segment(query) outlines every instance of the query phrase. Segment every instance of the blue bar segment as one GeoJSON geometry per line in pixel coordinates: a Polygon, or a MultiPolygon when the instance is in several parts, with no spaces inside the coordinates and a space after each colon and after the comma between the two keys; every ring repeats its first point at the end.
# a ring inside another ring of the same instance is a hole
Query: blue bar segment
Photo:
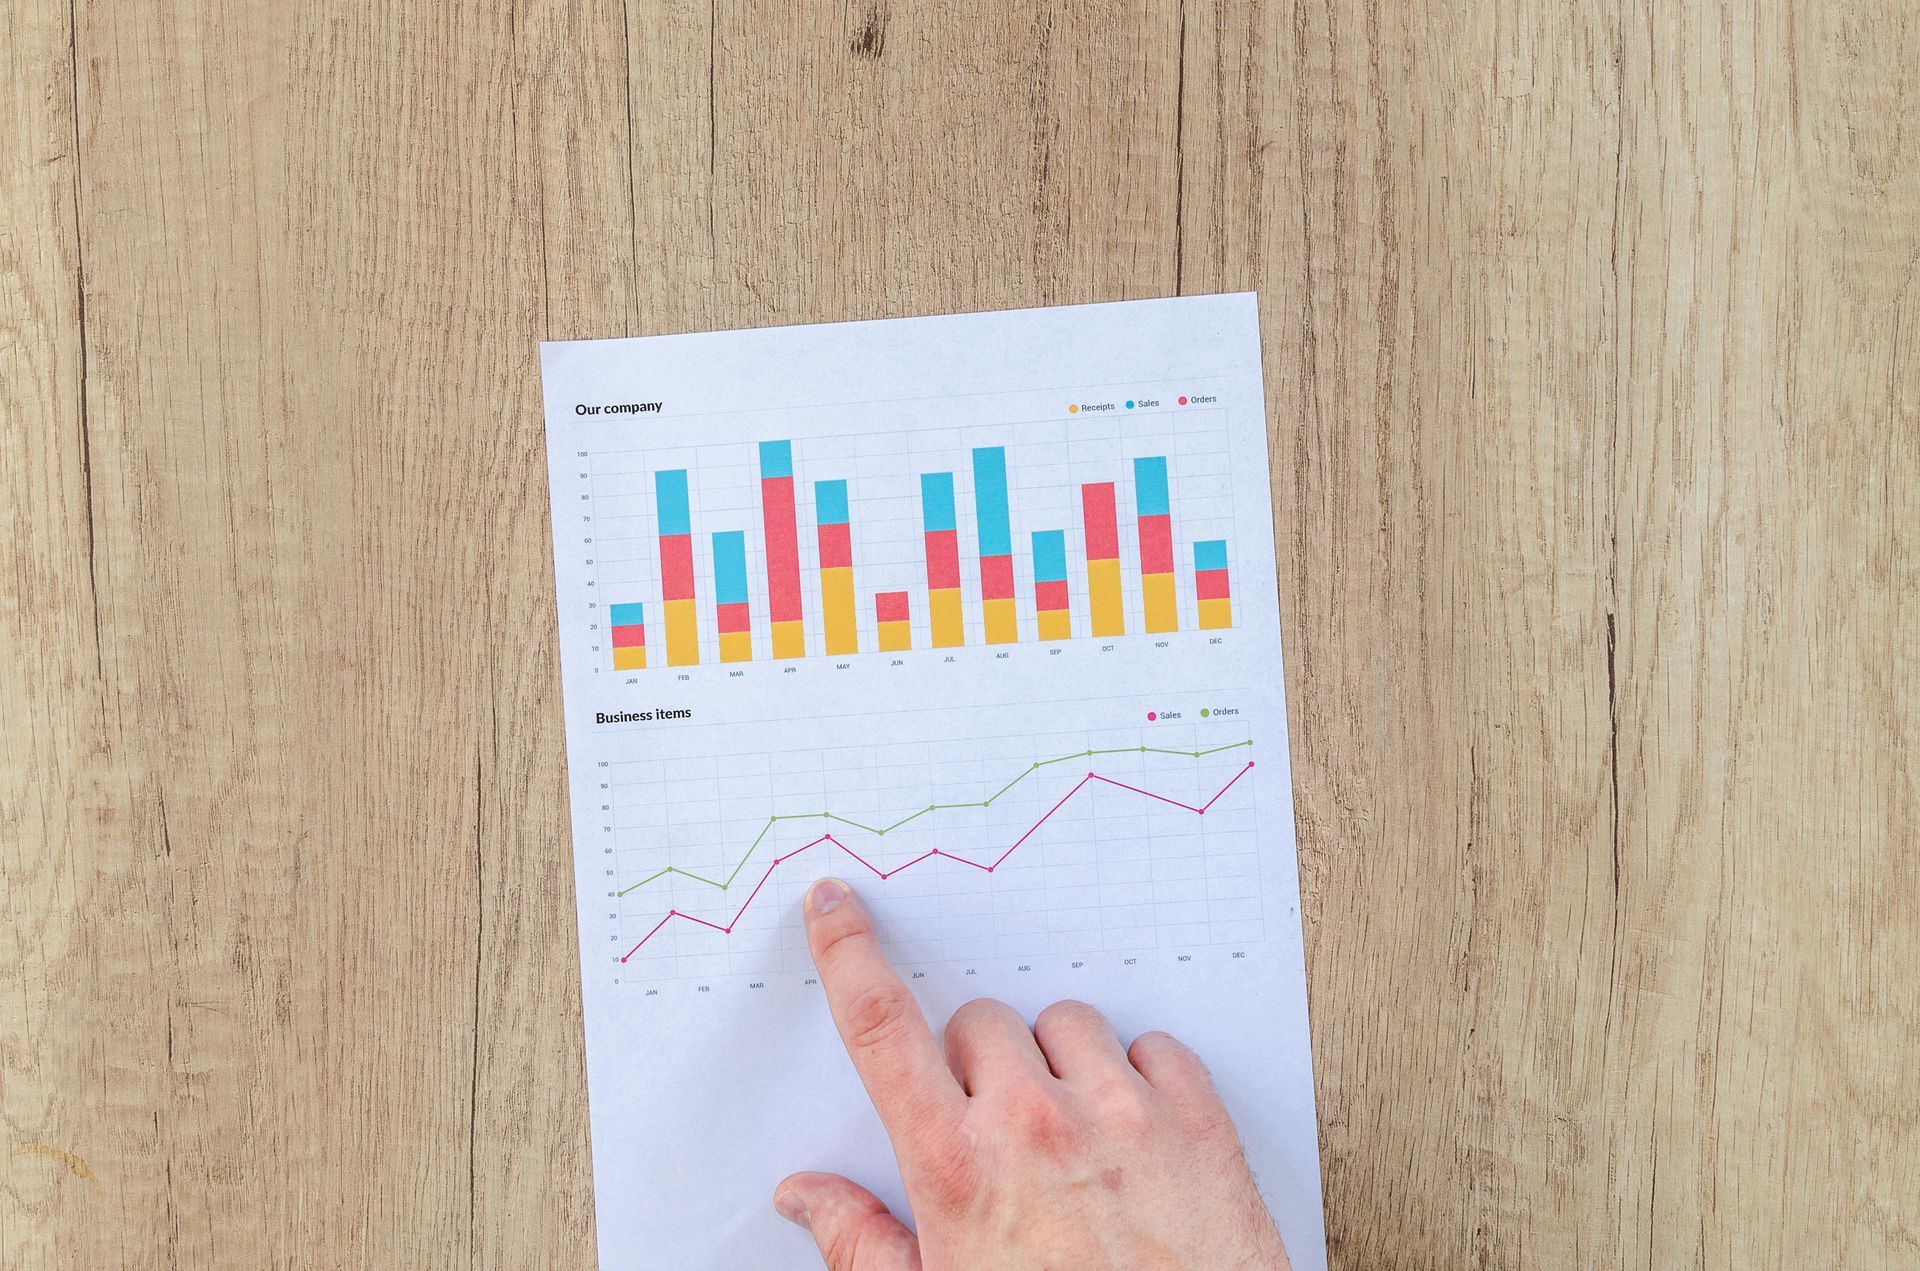
{"type": "Polygon", "coordinates": [[[683,470],[663,470],[656,473],[655,483],[660,535],[667,536],[691,533],[688,472],[683,470]]]}
{"type": "Polygon", "coordinates": [[[1227,544],[1225,540],[1207,540],[1194,542],[1194,561],[1196,571],[1224,570],[1228,568],[1227,544]]]}
{"type": "Polygon", "coordinates": [[[815,481],[816,516],[818,525],[836,525],[849,523],[848,504],[848,486],[845,480],[815,481]]]}
{"type": "Polygon", "coordinates": [[[759,442],[760,475],[762,479],[772,479],[792,476],[792,465],[791,442],[786,440],[759,442]]]}
{"type": "Polygon", "coordinates": [[[1134,475],[1136,494],[1136,516],[1170,515],[1170,502],[1168,488],[1167,461],[1164,456],[1135,458],[1134,463],[1134,475]]]}
{"type": "Polygon", "coordinates": [[[1032,534],[1034,578],[1036,582],[1066,581],[1067,575],[1065,532],[1061,530],[1037,531],[1032,534]]]}
{"type": "Polygon", "coordinates": [[[719,604],[745,603],[748,599],[745,544],[744,531],[715,532],[712,537],[714,558],[715,602],[719,604]]]}
{"type": "Polygon", "coordinates": [[[1012,550],[1005,447],[982,447],[972,450],[974,490],[980,557],[1011,556],[1012,550]]]}
{"type": "Polygon", "coordinates": [[[923,508],[923,530],[928,533],[955,530],[957,526],[953,476],[951,472],[921,474],[921,489],[923,508]]]}
{"type": "Polygon", "coordinates": [[[613,603],[609,606],[611,626],[621,626],[644,625],[643,604],[636,602],[613,603]]]}

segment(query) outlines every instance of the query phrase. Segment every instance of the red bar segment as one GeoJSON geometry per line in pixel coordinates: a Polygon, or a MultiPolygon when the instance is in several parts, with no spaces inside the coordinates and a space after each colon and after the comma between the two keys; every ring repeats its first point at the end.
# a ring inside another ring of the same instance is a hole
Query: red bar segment
{"type": "Polygon", "coordinates": [[[769,590],[769,615],[772,622],[801,620],[801,586],[794,484],[791,476],[761,479],[763,519],[769,590]]]}
{"type": "Polygon", "coordinates": [[[876,611],[876,620],[882,622],[905,621],[909,619],[908,593],[904,591],[878,592],[875,597],[876,611]]]}
{"type": "Polygon", "coordinates": [[[717,604],[717,629],[721,634],[750,631],[750,621],[748,604],[743,602],[717,604]]]}
{"type": "Polygon", "coordinates": [[[644,632],[644,625],[629,625],[627,626],[616,626],[611,629],[612,637],[613,648],[645,647],[644,632]]]}
{"type": "Polygon", "coordinates": [[[1142,574],[1172,573],[1174,568],[1170,516],[1162,514],[1138,517],[1138,526],[1141,567],[1142,574]]]}
{"type": "Polygon", "coordinates": [[[1014,579],[1012,556],[991,556],[980,558],[981,574],[981,590],[983,599],[1012,599],[1014,595],[1014,579]]]}
{"type": "Polygon", "coordinates": [[[695,594],[691,534],[662,536],[660,543],[663,598],[668,601],[693,599],[695,594]]]}
{"type": "Polygon", "coordinates": [[[957,530],[929,531],[925,535],[927,582],[930,589],[958,588],[960,584],[957,530]]]}
{"type": "Polygon", "coordinates": [[[1069,605],[1068,583],[1064,580],[1035,582],[1036,607],[1041,610],[1051,611],[1068,609],[1069,605]]]}
{"type": "Polygon", "coordinates": [[[1089,560],[1117,559],[1119,555],[1114,483],[1092,483],[1082,485],[1083,523],[1089,560]]]}
{"type": "Polygon", "coordinates": [[[1195,572],[1197,599],[1201,600],[1230,599],[1228,570],[1203,570],[1195,572]]]}
{"type": "Polygon", "coordinates": [[[822,524],[818,526],[819,563],[822,568],[851,567],[850,527],[847,523],[835,524],[822,524]]]}

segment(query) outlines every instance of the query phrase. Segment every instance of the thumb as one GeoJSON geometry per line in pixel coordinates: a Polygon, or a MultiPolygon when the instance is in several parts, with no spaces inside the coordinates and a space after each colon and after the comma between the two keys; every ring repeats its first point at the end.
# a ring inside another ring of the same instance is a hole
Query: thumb
{"type": "Polygon", "coordinates": [[[781,1216],[811,1230],[828,1271],[919,1271],[921,1264],[917,1239],[874,1194],[845,1178],[831,1174],[806,1172],[789,1176],[775,1189],[774,1206],[781,1216]]]}

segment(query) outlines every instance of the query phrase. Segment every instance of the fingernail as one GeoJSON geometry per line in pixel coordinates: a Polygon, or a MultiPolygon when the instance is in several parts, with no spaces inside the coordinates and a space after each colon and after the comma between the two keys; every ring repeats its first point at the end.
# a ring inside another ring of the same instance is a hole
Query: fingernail
{"type": "Polygon", "coordinates": [[[836,879],[826,878],[815,883],[808,894],[807,901],[809,910],[816,915],[825,915],[837,908],[849,893],[847,887],[836,879]]]}
{"type": "Polygon", "coordinates": [[[804,1228],[809,1227],[807,1208],[797,1188],[789,1188],[776,1193],[774,1204],[777,1213],[783,1218],[804,1228]]]}

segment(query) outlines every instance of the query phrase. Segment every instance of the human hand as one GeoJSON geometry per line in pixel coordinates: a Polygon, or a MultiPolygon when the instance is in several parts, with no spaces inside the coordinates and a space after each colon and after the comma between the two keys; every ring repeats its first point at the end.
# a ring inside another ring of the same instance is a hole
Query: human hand
{"type": "Polygon", "coordinates": [[[891,1139],[918,1232],[910,1231],[871,1192],[836,1174],[798,1173],[782,1181],[773,1199],[778,1213],[810,1229],[830,1271],[976,1271],[983,1268],[1288,1268],[1287,1255],[1246,1164],[1236,1133],[1198,1057],[1164,1033],[1146,1033],[1124,1051],[1106,1019],[1085,1003],[1061,1002],[1042,1011],[1032,1029],[1004,1003],[980,999],[959,1008],[946,1028],[944,1057],[908,988],[888,963],[864,906],[845,884],[829,878],[813,885],[804,904],[808,941],[839,1033],[891,1139]]]}

